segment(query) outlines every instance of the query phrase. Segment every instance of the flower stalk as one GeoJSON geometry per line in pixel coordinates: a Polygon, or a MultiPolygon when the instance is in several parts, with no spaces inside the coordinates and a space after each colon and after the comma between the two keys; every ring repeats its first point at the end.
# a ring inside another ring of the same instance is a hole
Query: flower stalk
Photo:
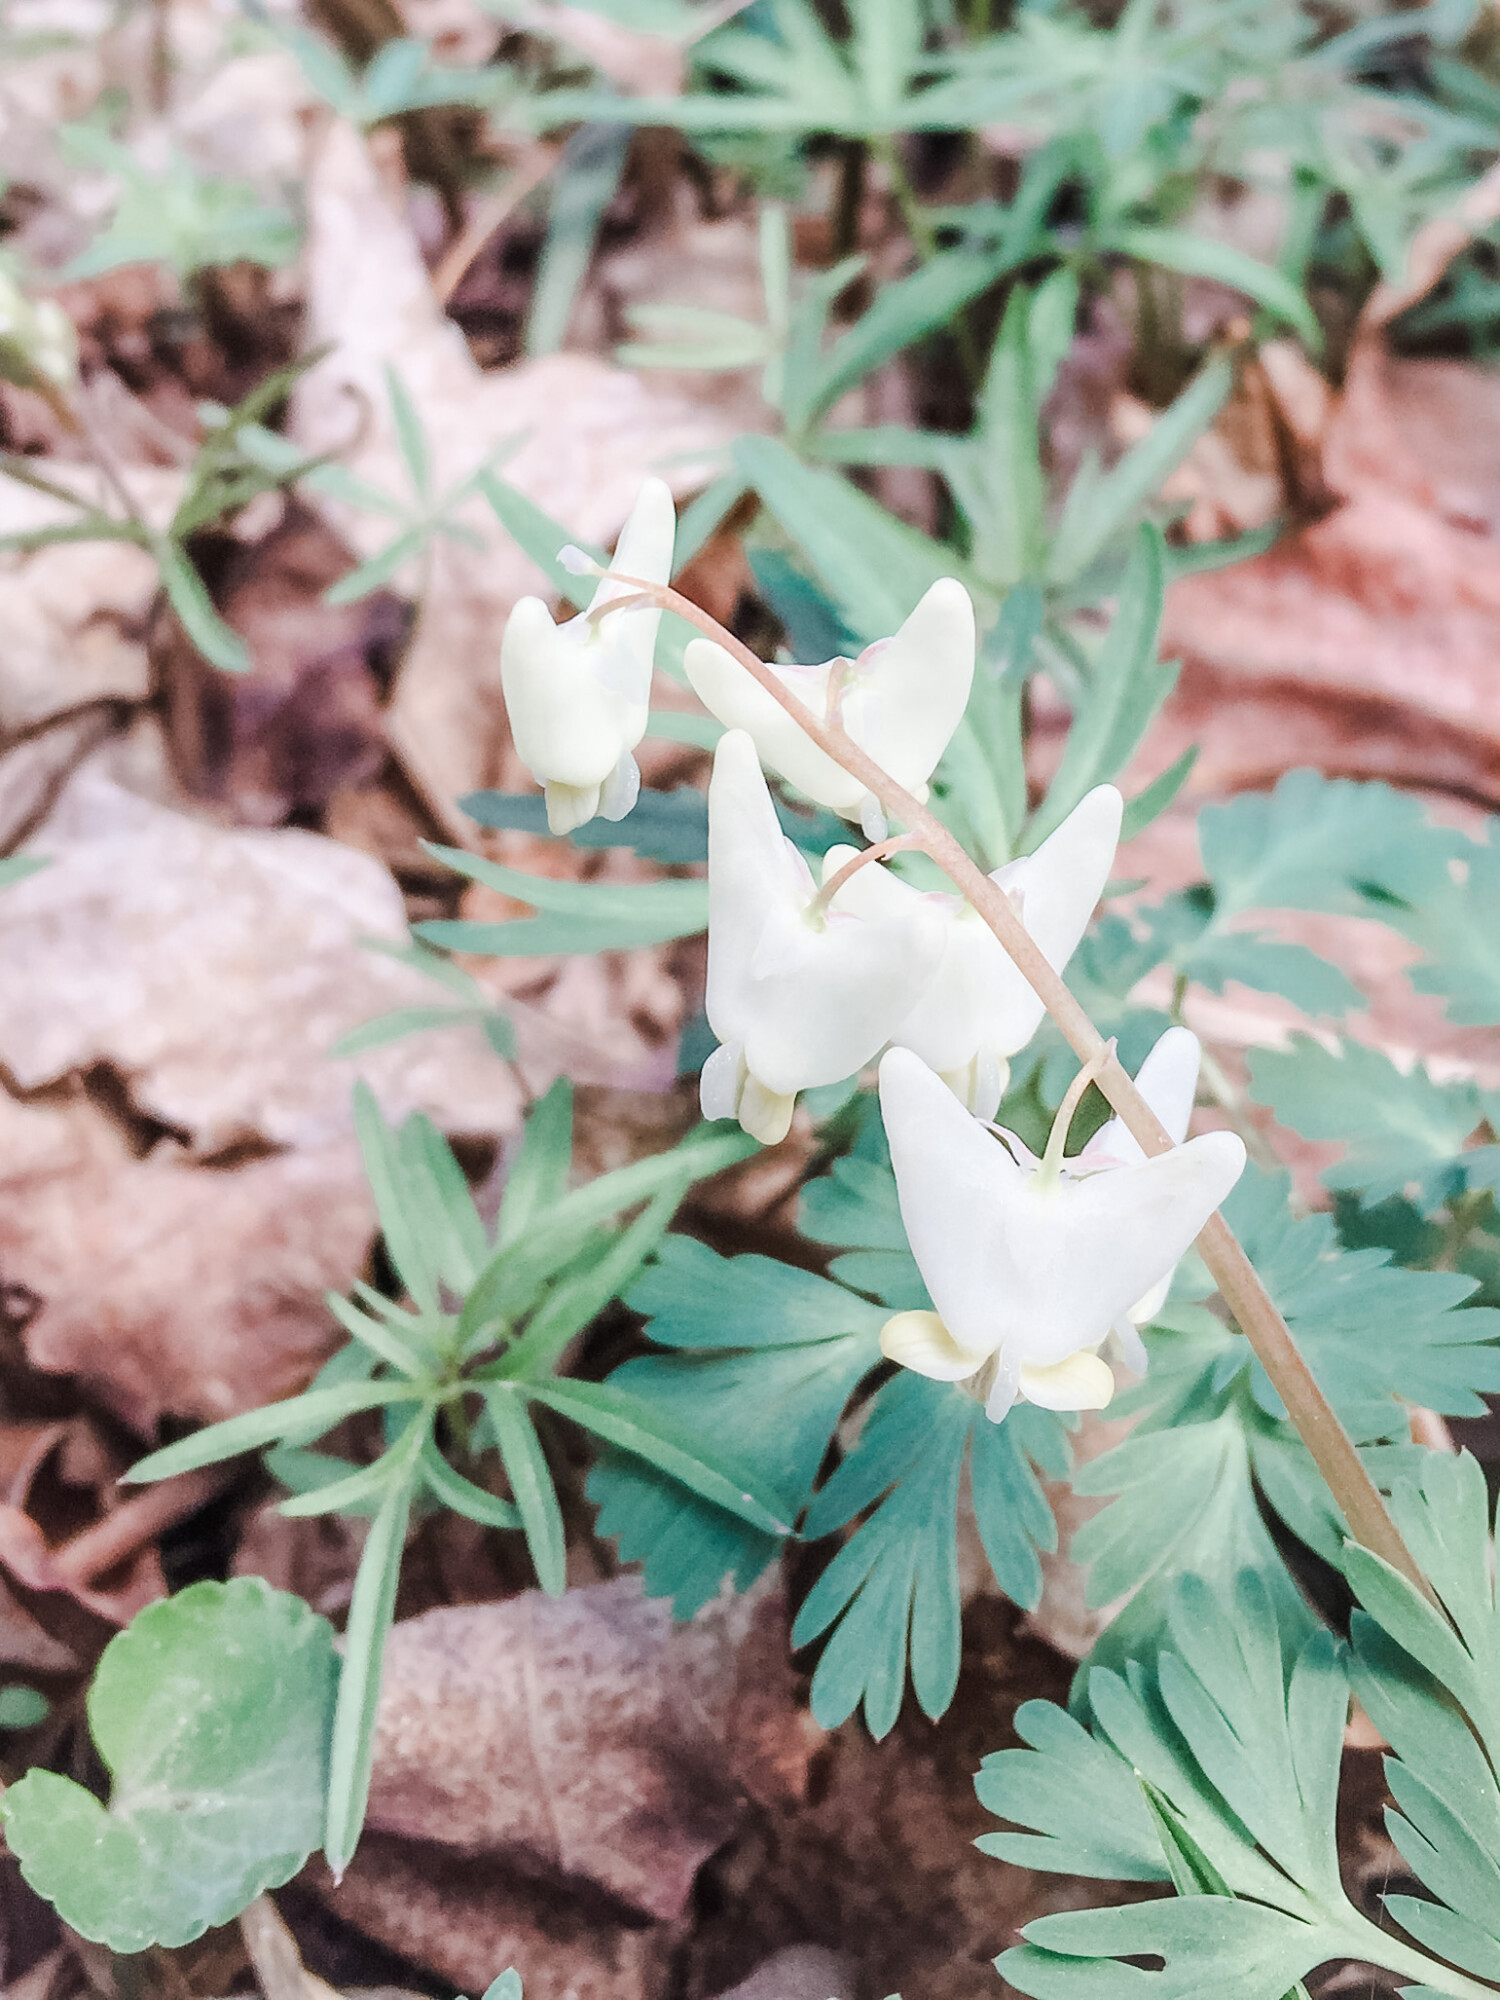
{"type": "MultiPolygon", "coordinates": [[[[817,716],[741,641],[676,589],[610,570],[609,581],[632,587],[686,619],[731,655],[819,748],[860,782],[946,874],[991,930],[1040,999],[1126,1129],[1150,1158],[1172,1149],[1170,1136],[1087,1013],[1030,935],[1007,894],[985,874],[939,817],[890,776],[837,722],[817,716]]],[[[1279,1310],[1223,1216],[1215,1212],[1197,1237],[1197,1248],[1228,1307],[1279,1396],[1356,1542],[1388,1562],[1430,1599],[1433,1594],[1341,1421],[1318,1385],[1279,1310]]]]}

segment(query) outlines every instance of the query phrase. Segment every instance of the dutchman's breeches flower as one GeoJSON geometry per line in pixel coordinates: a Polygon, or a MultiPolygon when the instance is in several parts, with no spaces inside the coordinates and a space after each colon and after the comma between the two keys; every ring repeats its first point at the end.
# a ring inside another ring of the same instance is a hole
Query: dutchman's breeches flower
{"type": "MultiPolygon", "coordinates": [[[[907,1049],[891,1049],[880,1065],[881,1102],[906,1235],[936,1311],[898,1313],[882,1328],[881,1345],[887,1357],[935,1380],[970,1382],[994,1422],[1003,1418],[1017,1396],[1057,1409],[1103,1408],[1113,1392],[1113,1375],[1098,1351],[1108,1337],[1132,1322],[1238,1179],[1246,1158],[1241,1139],[1227,1132],[1209,1132],[1154,1158],[1099,1155],[1090,1166],[1080,1154],[1065,1172],[1061,1149],[1081,1088],[1070,1090],[1041,1163],[1016,1141],[971,1117],[932,1071],[907,1049]]],[[[1162,1060],[1176,1087],[1185,1051],[1180,1044],[1162,1060]]]]}
{"type": "MultiPolygon", "coordinates": [[[[558,626],[544,601],[530,596],[517,602],[507,624],[501,651],[502,684],[517,753],[545,791],[549,826],[554,833],[568,833],[596,815],[619,820],[632,809],[639,791],[639,772],[632,754],[646,731],[653,660],[661,611],[648,605],[607,613],[603,607],[636,594],[631,586],[606,578],[599,583],[588,611],[558,626]]],[[[613,556],[616,568],[643,581],[665,584],[670,579],[675,528],[674,502],[665,482],[653,478],[644,482],[613,556]]]]}
{"type": "MultiPolygon", "coordinates": [[[[835,720],[899,784],[925,802],[930,776],[964,714],[972,685],[976,640],[973,608],[965,588],[953,578],[934,582],[894,636],[871,645],[853,662],[841,657],[818,665],[774,664],[769,670],[816,716],[835,720]]],[[[748,731],[763,761],[811,799],[862,825],[869,839],[880,840],[886,832],[883,811],[866,787],[819,747],[739,662],[712,640],[694,639],[686,648],[684,662],[689,681],[704,704],[726,727],[748,731]]]]}
{"type": "MultiPolygon", "coordinates": [[[[945,926],[945,951],[933,979],[891,1038],[933,1068],[974,1116],[987,1120],[995,1115],[1009,1074],[1009,1059],[1027,1046],[1042,1022],[1044,1005],[984,920],[960,897],[938,893],[925,895],[884,870],[869,868],[856,875],[841,894],[845,906],[870,916],[893,913],[905,903],[922,900],[941,912],[945,926]]],[[[1106,784],[1090,792],[1034,853],[1007,864],[990,877],[1005,890],[1053,969],[1061,972],[1077,947],[1109,875],[1118,840],[1123,803],[1116,788],[1106,784]]],[[[853,849],[835,848],[824,866],[838,867],[851,857],[853,849]]]]}
{"type": "Polygon", "coordinates": [[[804,858],[781,831],[752,740],[743,731],[729,731],[718,744],[709,791],[709,932],[706,1007],[710,1025],[722,1044],[702,1069],[701,1100],[706,1118],[737,1117],[746,1131],[768,1145],[785,1136],[799,1090],[843,1080],[874,1058],[931,977],[943,951],[943,918],[922,897],[912,898],[890,914],[867,918],[844,906],[847,884],[824,903],[804,858]]]}

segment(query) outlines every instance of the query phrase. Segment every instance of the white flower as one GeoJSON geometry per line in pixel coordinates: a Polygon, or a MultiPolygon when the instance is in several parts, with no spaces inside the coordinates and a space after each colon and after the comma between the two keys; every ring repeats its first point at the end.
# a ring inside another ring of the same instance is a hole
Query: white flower
{"type": "MultiPolygon", "coordinates": [[[[932,772],[964,714],[972,683],[976,640],[973,608],[965,588],[954,579],[935,582],[892,638],[873,643],[852,662],[842,657],[816,665],[774,664],[769,670],[819,718],[837,718],[850,737],[902,786],[925,802],[932,772]]],[[[748,730],[763,761],[809,798],[862,825],[870,839],[882,838],[886,827],[878,802],[862,783],[826,754],[740,663],[713,641],[695,638],[686,648],[684,664],[690,683],[707,708],[728,727],[748,730]]]]}
{"type": "MultiPolygon", "coordinates": [[[[1113,1375],[1097,1351],[1166,1276],[1238,1179],[1245,1161],[1244,1145],[1233,1133],[1209,1132],[1154,1158],[1111,1162],[1101,1154],[1092,1172],[1078,1158],[1064,1174],[1059,1153],[1073,1102],[1065,1103],[1043,1161],[969,1115],[936,1076],[907,1049],[887,1053],[880,1067],[881,1104],[908,1241],[936,1310],[896,1314],[881,1331],[886,1356],[936,1380],[972,1380],[992,1420],[1003,1418],[1018,1394],[1047,1408],[1103,1408],[1113,1392],[1113,1375]]],[[[1176,1086],[1180,1057],[1164,1058],[1176,1086]]]]}
{"type": "MultiPolygon", "coordinates": [[[[989,1120],[998,1108],[1009,1073],[1009,1059],[1028,1045],[1042,1021],[1046,1008],[983,918],[962,897],[934,894],[921,898],[942,912],[947,933],[943,958],[930,984],[891,1038],[895,1045],[908,1048],[939,1076],[975,1116],[989,1120]]],[[[1109,875],[1119,835],[1123,802],[1114,786],[1103,785],[1090,792],[1035,852],[996,870],[990,878],[1007,892],[1025,925],[1052,967],[1061,973],[1077,947],[1109,875]]],[[[891,913],[922,893],[883,870],[862,869],[841,893],[841,904],[867,915],[891,913]]],[[[837,867],[850,858],[853,849],[836,848],[824,866],[837,867]]]]}
{"type": "Polygon", "coordinates": [[[710,1025],[722,1044],[704,1066],[700,1096],[705,1117],[737,1117],[746,1130],[768,1145],[785,1136],[799,1090],[846,1079],[875,1057],[934,971],[944,946],[941,915],[919,897],[888,914],[868,919],[844,907],[844,889],[825,908],[803,855],[782,834],[752,740],[742,731],[730,731],[719,741],[709,793],[709,933],[706,1007],[710,1025]]]}
{"type": "MultiPolygon", "coordinates": [[[[1190,1030],[1180,1026],[1167,1029],[1149,1052],[1135,1077],[1138,1089],[1177,1147],[1185,1140],[1196,1094],[1201,1055],[1198,1039],[1190,1030]]],[[[1071,1160],[1064,1161],[1064,1170],[1073,1177],[1146,1160],[1144,1151],[1118,1117],[1110,1119],[1071,1160]]],[[[1175,1263],[1114,1327],[1124,1362],[1138,1372],[1144,1373],[1148,1361],[1138,1329],[1151,1324],[1165,1304],[1176,1267],[1175,1263]]]]}
{"type": "MultiPolygon", "coordinates": [[[[632,753],[645,732],[660,610],[646,606],[597,617],[600,607],[633,594],[629,585],[602,579],[587,611],[558,626],[543,600],[525,596],[515,606],[507,624],[501,651],[502,684],[517,752],[534,777],[545,787],[549,826],[554,833],[567,833],[597,815],[618,820],[632,809],[639,791],[639,772],[632,753]]],[[[666,483],[653,477],[645,482],[617,543],[613,566],[631,576],[664,585],[670,578],[675,527],[675,508],[666,483]]]]}

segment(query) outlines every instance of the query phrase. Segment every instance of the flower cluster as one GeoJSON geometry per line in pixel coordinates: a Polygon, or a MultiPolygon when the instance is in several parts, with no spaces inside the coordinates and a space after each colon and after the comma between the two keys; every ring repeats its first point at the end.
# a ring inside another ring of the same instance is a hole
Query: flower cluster
{"type": "MultiPolygon", "coordinates": [[[[1175,1265],[1244,1169],[1244,1145],[1229,1132],[1186,1137],[1197,1085],[1199,1045],[1185,1029],[1170,1029],[1143,1063],[1137,1085],[1174,1144],[1150,1159],[1116,1118],[1072,1158],[1065,1151],[1071,1118],[1094,1073],[1085,1068],[1069,1091],[1040,1160],[1013,1133],[994,1125],[1011,1063],[1040,1027],[1045,1004],[965,898],[923,890],[891,869],[884,806],[728,650],[706,639],[687,647],[685,669],[698,697],[724,725],[709,789],[709,931],[706,1012],[719,1044],[702,1069],[701,1107],[771,1145],[786,1136],[800,1091],[847,1079],[880,1057],[880,1100],[906,1235],[935,1309],[896,1313],[881,1333],[886,1356],[933,1379],[965,1383],[997,1422],[1019,1396],[1055,1409],[1102,1408],[1114,1391],[1106,1344],[1130,1367],[1146,1365],[1139,1331],[1161,1311],[1175,1265]],[[833,846],[818,879],[780,826],[762,764],[817,803],[860,825],[876,847],[833,846]]],[[[630,811],[639,783],[633,752],[644,733],[658,614],[632,585],[606,575],[584,615],[558,627],[538,599],[522,600],[506,632],[501,668],[517,749],[545,790],[553,831],[630,811]]],[[[976,647],[973,608],[961,583],[934,583],[895,635],[851,659],[767,669],[816,718],[834,723],[919,804],[970,698],[976,647]]],[[[1063,971],[1107,882],[1121,828],[1122,797],[1105,784],[1086,795],[1044,843],[993,874],[1050,966],[1063,971]]],[[[666,487],[648,481],[616,548],[616,570],[647,583],[665,583],[671,568],[674,512],[666,487]]]]}

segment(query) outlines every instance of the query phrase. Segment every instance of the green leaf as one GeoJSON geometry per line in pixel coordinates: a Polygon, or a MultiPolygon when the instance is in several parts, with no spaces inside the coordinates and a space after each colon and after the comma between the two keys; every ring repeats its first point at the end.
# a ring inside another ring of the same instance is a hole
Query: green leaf
{"type": "Polygon", "coordinates": [[[557,560],[563,546],[577,546],[601,566],[608,563],[608,552],[599,546],[581,541],[518,489],[489,471],[480,471],[474,482],[507,532],[527,556],[544,571],[558,596],[579,610],[584,609],[595,588],[594,578],[576,576],[557,560]]]}
{"type": "Polygon", "coordinates": [[[496,1241],[501,1248],[511,1245],[566,1194],[572,1153],[573,1105],[572,1086],[565,1077],[559,1077],[528,1113],[519,1149],[504,1186],[496,1241]]]}
{"type": "Polygon", "coordinates": [[[524,1406],[525,1385],[496,1382],[483,1385],[487,1413],[520,1517],[539,1584],[551,1596],[561,1596],[566,1584],[564,1530],[555,1487],[534,1423],[524,1406]]]}
{"type": "Polygon", "coordinates": [[[522,1984],[520,1976],[513,1967],[502,1973],[487,1989],[481,2000],[523,2000],[522,1984]]]}
{"type": "MultiPolygon", "coordinates": [[[[643,857],[678,866],[705,863],[707,856],[707,802],[703,793],[687,785],[671,791],[642,790],[633,809],[620,821],[593,819],[567,837],[580,848],[628,847],[643,857]]],[[[459,800],[460,809],[486,828],[521,830],[544,837],[548,832],[545,799],[539,794],[509,794],[490,791],[469,794],[459,800]]]]}
{"type": "Polygon", "coordinates": [[[431,493],[431,461],[425,432],[420,414],[401,376],[388,362],[383,370],[397,443],[406,471],[417,494],[425,500],[431,493]]]}
{"type": "Polygon", "coordinates": [[[978,1783],[984,1804],[1025,1831],[986,1838],[985,1849],[1033,1869],[1158,1881],[1171,1872],[1161,1842],[1163,1816],[1189,1892],[1178,1899],[1045,1917],[1025,1928],[1026,1945],[997,1961],[1004,1976],[1025,1994],[1069,1997],[1129,1992],[1185,2000],[1226,1992],[1247,2000],[1285,2000],[1302,1975],[1330,1961],[1363,1958],[1401,1973],[1442,1970],[1360,1916],[1348,1901],[1339,1874],[1335,1818],[1347,1690],[1337,1645],[1322,1630],[1305,1637],[1305,1617],[1289,1622],[1259,1574],[1248,1570],[1216,1590],[1198,1579],[1184,1579],[1170,1606],[1168,1643],[1152,1667],[1136,1661],[1124,1675],[1098,1668],[1085,1671],[1088,1728],[1056,1709],[1029,1703],[1018,1718],[1028,1748],[987,1758],[978,1783]],[[1142,1956],[1165,1962],[1150,1973],[1117,1961],[1142,1956]]]}
{"type": "MultiPolygon", "coordinates": [[[[813,1675],[812,1711],[824,1727],[837,1726],[862,1702],[867,1726],[880,1739],[895,1725],[908,1671],[920,1707],[933,1718],[947,1710],[956,1686],[960,1645],[956,1515],[965,1456],[983,1418],[978,1404],[955,1385],[934,1383],[904,1371],[882,1389],[870,1407],[857,1445],[815,1497],[802,1532],[808,1540],[828,1533],[880,1502],[830,1562],[802,1605],[793,1628],[793,1646],[802,1646],[834,1627],[813,1675]]],[[[1027,1462],[1028,1454],[1058,1472],[1064,1463],[1056,1417],[1032,1409],[1008,1437],[1010,1424],[974,1445],[971,1482],[981,1534],[1003,1587],[1039,1599],[1040,1577],[1031,1541],[1055,1547],[1053,1519],[1027,1462]]]]}
{"type": "Polygon", "coordinates": [[[395,1271],[418,1309],[425,1314],[435,1314],[439,1310],[438,1275],[431,1246],[423,1237],[413,1213],[411,1181],[400,1154],[396,1136],[387,1125],[369,1085],[360,1080],[354,1091],[354,1121],[366,1175],[375,1201],[385,1245],[395,1271]]]}
{"type": "Polygon", "coordinates": [[[163,538],[155,547],[163,587],[174,612],[193,646],[211,664],[227,673],[247,673],[253,664],[245,642],[221,619],[197,570],[178,543],[163,538]]]}
{"type": "Polygon", "coordinates": [[[444,948],[492,956],[575,954],[629,948],[695,934],[707,927],[707,883],[702,880],[670,880],[640,884],[591,883],[532,876],[459,850],[424,843],[435,856],[457,872],[547,913],[541,918],[492,924],[457,921],[431,921],[415,926],[417,937],[444,948]]]}
{"type": "Polygon", "coordinates": [[[1489,844],[1481,847],[1465,842],[1458,852],[1459,880],[1444,874],[1424,895],[1408,897],[1410,908],[1388,918],[1428,955],[1429,963],[1415,967],[1410,975],[1416,990],[1443,995],[1449,1019],[1461,1024],[1487,1026],[1500,1025],[1500,933],[1492,918],[1500,901],[1500,843],[1493,818],[1488,824],[1489,844]]]}
{"type": "Polygon", "coordinates": [[[1080,473],[1070,489],[1049,549],[1047,579],[1054,584],[1068,584],[1083,574],[1144,503],[1153,497],[1212,421],[1229,396],[1234,372],[1227,358],[1214,358],[1156,421],[1150,434],[1130,449],[1108,472],[1089,478],[1080,473]]]}
{"type": "Polygon", "coordinates": [[[1366,915],[1401,912],[1435,902],[1450,879],[1449,865],[1468,845],[1459,834],[1429,825],[1416,798],[1383,784],[1324,778],[1319,772],[1299,768],[1285,774],[1270,793],[1244,793],[1224,804],[1203,808],[1198,827],[1200,848],[1221,916],[1255,909],[1282,908],[1366,915]],[[1379,899],[1373,913],[1368,898],[1379,899]]]}
{"type": "Polygon", "coordinates": [[[336,1669],[332,1630],[300,1600],[247,1576],[226,1584],[200,1583],[146,1609],[104,1649],[87,1708],[93,1737],[114,1784],[107,1808],[71,1779],[35,1769],[9,1788],[1,1805],[7,1842],[27,1881],[82,1935],[126,1954],[154,1944],[178,1947],[234,1917],[263,1891],[291,1879],[320,1840],[336,1669]]]}
{"type": "Polygon", "coordinates": [[[422,1400],[423,1390],[409,1382],[357,1381],[330,1388],[313,1390],[205,1428],[136,1462],[122,1477],[125,1482],[147,1484],[292,1438],[299,1440],[318,1437],[355,1412],[422,1400]]]}
{"type": "Polygon", "coordinates": [[[822,577],[847,625],[865,642],[893,634],[932,582],[956,572],[952,552],[903,524],[834,472],[804,465],[785,445],[766,437],[741,436],[734,445],[735,465],[782,527],[793,546],[802,552],[822,577]]]}
{"type": "Polygon", "coordinates": [[[1383,1052],[1349,1041],[1334,1054],[1306,1036],[1294,1036],[1287,1051],[1253,1050],[1249,1058],[1252,1097],[1272,1110],[1279,1123],[1312,1140],[1343,1142],[1346,1156],[1321,1174],[1325,1185],[1338,1190],[1357,1190],[1370,1205],[1409,1191],[1425,1212],[1438,1207],[1464,1180],[1464,1146],[1485,1117],[1482,1096],[1473,1084],[1461,1081],[1439,1084],[1421,1064],[1404,1075],[1383,1052]]]}
{"type": "Polygon", "coordinates": [[[424,1426],[413,1424],[402,1442],[402,1455],[366,1537],[355,1579],[347,1621],[329,1761],[325,1854],[335,1881],[339,1881],[358,1843],[366,1812],[372,1767],[375,1717],[378,1705],[386,1640],[392,1620],[424,1426]]]}
{"type": "Polygon", "coordinates": [[[586,124],[568,138],[554,176],[548,225],[534,279],[526,333],[526,353],[532,357],[552,353],[563,345],[576,300],[584,279],[603,217],[617,190],[631,139],[631,127],[621,124],[586,124]]]}
{"type": "Polygon", "coordinates": [[[1096,784],[1116,775],[1131,756],[1142,734],[1174,683],[1175,671],[1157,667],[1156,651],[1164,604],[1164,544],[1160,532],[1148,524],[1141,527],[1134,542],[1109,632],[1094,661],[1086,693],[1075,710],[1061,762],[1026,836],[1031,847],[1039,844],[1096,784]]]}
{"type": "Polygon", "coordinates": [[[808,421],[828,410],[845,391],[910,344],[950,322],[957,314],[992,283],[1003,269],[1002,261],[991,255],[955,249],[939,253],[909,275],[881,288],[867,312],[835,344],[825,361],[808,421]]]}
{"type": "Polygon", "coordinates": [[[1083,1911],[1039,1919],[1024,1928],[1027,1945],[1008,1949],[995,1962],[1002,1976],[1015,1990],[1039,2000],[1135,2000],[1201,2000],[1208,1992],[1234,1996],[1234,2000],[1284,2000],[1289,1988],[1319,1959],[1322,1940],[1310,1925],[1257,1904],[1218,1898],[1195,1898],[1116,1909],[1083,1911]],[[1165,1961],[1160,1971],[1147,1971],[1118,1962],[1138,1955],[1165,1961]]]}
{"type": "Polygon", "coordinates": [[[485,1526],[507,1529],[523,1527],[521,1511],[514,1503],[503,1500],[456,1472],[441,1455],[435,1442],[429,1437],[422,1450],[421,1473],[423,1480],[436,1499],[454,1511],[485,1526]]]}
{"type": "Polygon", "coordinates": [[[0,858],[0,890],[12,886],[26,879],[49,865],[47,857],[17,855],[0,858]]]}
{"type": "MultiPolygon", "coordinates": [[[[854,1383],[877,1363],[881,1311],[823,1278],[760,1256],[725,1258],[690,1238],[671,1235],[627,1295],[627,1304],[647,1317],[647,1336],[671,1352],[630,1360],[608,1379],[669,1419],[680,1433],[718,1440],[726,1411],[733,1411],[736,1461],[764,1487],[786,1498],[790,1518],[803,1508],[854,1383]]],[[[640,1458],[611,1451],[591,1471],[587,1493],[599,1505],[598,1532],[618,1539],[623,1559],[643,1562],[648,1591],[673,1597],[677,1616],[692,1617],[730,1575],[737,1589],[747,1588],[772,1560],[783,1541],[694,1496],[640,1458]]]]}
{"type": "Polygon", "coordinates": [[[766,1533],[783,1536],[790,1532],[785,1501],[731,1461],[705,1451],[699,1441],[642,1400],[611,1385],[559,1379],[545,1384],[530,1381],[521,1385],[529,1399],[543,1403],[613,1445],[643,1459],[706,1500],[766,1533]]]}
{"type": "Polygon", "coordinates": [[[1103,248],[1188,275],[1209,279],[1238,291],[1296,330],[1315,354],[1324,346],[1321,327],[1304,292],[1277,268],[1264,264],[1228,242],[1195,236],[1180,230],[1136,225],[1108,230],[1103,248]]]}

